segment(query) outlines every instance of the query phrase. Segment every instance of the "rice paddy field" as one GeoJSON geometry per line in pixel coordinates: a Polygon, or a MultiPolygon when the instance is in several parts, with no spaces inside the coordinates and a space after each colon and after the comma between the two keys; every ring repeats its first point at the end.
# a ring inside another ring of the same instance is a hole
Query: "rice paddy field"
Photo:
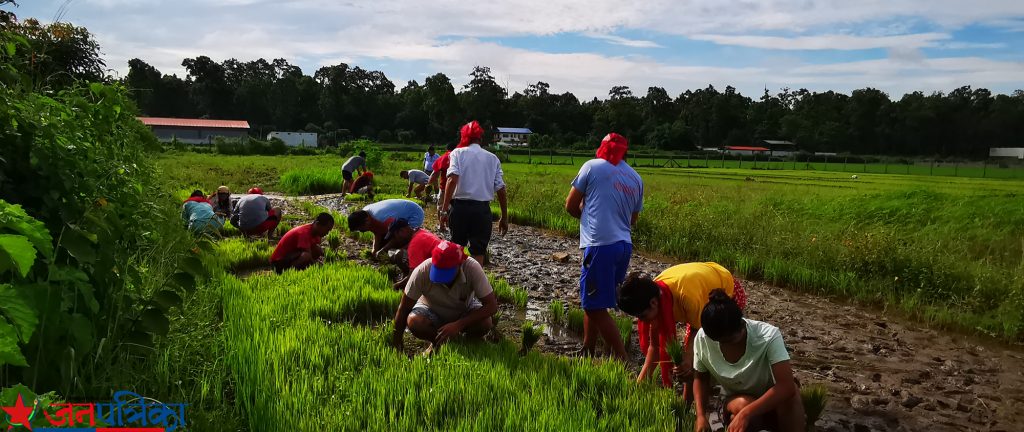
{"type": "MultiPolygon", "coordinates": [[[[743,276],[806,291],[865,302],[900,311],[927,323],[1018,341],[1024,333],[1024,206],[1021,201],[1024,181],[901,174],[850,173],[795,170],[763,170],[732,168],[638,168],[646,184],[645,208],[633,237],[640,250],[680,261],[704,260],[717,261],[743,276]]],[[[224,183],[239,191],[256,184],[269,191],[293,194],[323,193],[319,185],[333,172],[340,179],[341,156],[240,157],[177,153],[159,159],[172,183],[210,189],[224,183]],[[296,179],[286,189],[282,179],[296,179]],[[192,167],[183,172],[178,166],[192,167]]],[[[563,201],[578,167],[509,163],[504,165],[512,222],[544,227],[570,235],[577,234],[577,222],[563,211],[563,201]]],[[[372,167],[381,192],[401,195],[406,189],[397,171],[419,166],[416,154],[390,154],[382,167],[372,167]]]]}

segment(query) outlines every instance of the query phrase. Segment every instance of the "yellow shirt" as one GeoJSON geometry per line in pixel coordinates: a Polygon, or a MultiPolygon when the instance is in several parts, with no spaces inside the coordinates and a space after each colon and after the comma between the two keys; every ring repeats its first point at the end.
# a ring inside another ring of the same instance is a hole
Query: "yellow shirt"
{"type": "Polygon", "coordinates": [[[689,263],[677,265],[666,269],[654,279],[666,284],[672,294],[673,300],[673,311],[677,321],[687,323],[692,327],[690,331],[695,331],[701,328],[701,313],[704,307],[708,302],[709,293],[715,289],[723,289],[730,297],[734,297],[734,279],[730,272],[720,265],[713,262],[705,263],[689,263]]]}

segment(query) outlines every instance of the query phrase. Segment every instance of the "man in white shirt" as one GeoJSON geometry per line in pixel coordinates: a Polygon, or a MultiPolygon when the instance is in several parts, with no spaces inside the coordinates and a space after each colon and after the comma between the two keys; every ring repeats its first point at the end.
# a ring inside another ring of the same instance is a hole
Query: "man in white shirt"
{"type": "Polygon", "coordinates": [[[452,241],[459,244],[468,245],[470,253],[476,261],[483,264],[493,228],[490,202],[497,196],[500,207],[499,232],[502,236],[508,231],[507,200],[500,160],[493,154],[485,150],[479,145],[484,132],[475,120],[462,127],[460,146],[450,153],[450,166],[447,172],[447,183],[439,214],[440,223],[442,230],[450,222],[452,241]]]}

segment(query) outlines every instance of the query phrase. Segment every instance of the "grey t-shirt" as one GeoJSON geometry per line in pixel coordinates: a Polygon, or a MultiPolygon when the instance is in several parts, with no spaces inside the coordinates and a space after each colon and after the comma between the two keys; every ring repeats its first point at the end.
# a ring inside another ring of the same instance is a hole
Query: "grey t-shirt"
{"type": "Polygon", "coordinates": [[[409,170],[408,173],[409,181],[412,183],[420,184],[424,185],[428,183],[430,176],[423,171],[419,170],[409,170]]]}
{"type": "Polygon", "coordinates": [[[404,293],[413,300],[418,300],[417,305],[424,305],[446,322],[454,321],[467,312],[473,304],[493,292],[492,288],[482,267],[472,258],[468,258],[462,265],[451,287],[446,285],[433,283],[430,279],[431,260],[424,261],[412,271],[404,293]]]}
{"type": "Polygon", "coordinates": [[[342,169],[343,171],[354,172],[358,168],[362,168],[365,172],[366,168],[365,158],[358,156],[353,156],[346,161],[343,165],[342,169]]]}
{"type": "Polygon", "coordinates": [[[262,195],[254,194],[249,194],[240,198],[235,207],[235,212],[238,216],[238,228],[245,230],[253,228],[263,223],[268,217],[268,211],[272,209],[269,199],[262,195]]]}

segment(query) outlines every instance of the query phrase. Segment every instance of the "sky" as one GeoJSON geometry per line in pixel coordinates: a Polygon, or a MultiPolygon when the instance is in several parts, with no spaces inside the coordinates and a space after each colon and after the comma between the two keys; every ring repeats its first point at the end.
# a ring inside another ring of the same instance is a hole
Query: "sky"
{"type": "Polygon", "coordinates": [[[341,62],[385,73],[397,87],[442,71],[458,86],[465,83],[474,65],[489,66],[497,82],[514,93],[539,80],[550,84],[551,92],[572,92],[581,98],[606,98],[611,86],[627,85],[639,96],[651,86],[662,86],[672,95],[711,84],[720,89],[730,84],[746,95],[757,98],[767,87],[773,94],[783,88],[849,92],[866,86],[881,89],[895,99],[910,91],[948,91],[964,85],[984,87],[1001,94],[1024,88],[1024,0],[533,0],[476,2],[441,0],[18,0],[19,7],[4,6],[22,19],[34,17],[48,23],[56,19],[88,28],[99,41],[108,67],[115,76],[127,73],[127,60],[138,57],[167,74],[186,75],[181,60],[205,54],[217,61],[285,58],[311,75],[320,67],[341,62]]]}

